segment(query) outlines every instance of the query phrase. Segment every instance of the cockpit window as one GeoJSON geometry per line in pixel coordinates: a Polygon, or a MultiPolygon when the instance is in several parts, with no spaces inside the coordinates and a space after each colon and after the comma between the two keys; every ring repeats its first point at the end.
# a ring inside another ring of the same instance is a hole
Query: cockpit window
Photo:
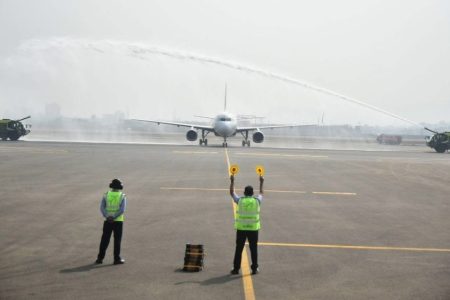
{"type": "Polygon", "coordinates": [[[231,121],[231,118],[226,117],[222,117],[221,116],[220,121],[231,121]]]}

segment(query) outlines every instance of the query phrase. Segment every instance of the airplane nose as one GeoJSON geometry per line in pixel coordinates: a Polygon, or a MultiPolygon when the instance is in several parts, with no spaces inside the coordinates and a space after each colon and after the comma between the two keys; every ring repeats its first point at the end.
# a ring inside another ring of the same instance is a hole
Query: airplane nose
{"type": "Polygon", "coordinates": [[[229,128],[223,124],[218,124],[218,125],[215,129],[216,131],[219,135],[224,137],[229,135],[229,128]]]}

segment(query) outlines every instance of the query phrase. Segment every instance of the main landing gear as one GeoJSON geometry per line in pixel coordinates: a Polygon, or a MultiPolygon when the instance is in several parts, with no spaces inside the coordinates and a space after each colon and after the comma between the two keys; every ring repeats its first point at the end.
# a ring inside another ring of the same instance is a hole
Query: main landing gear
{"type": "Polygon", "coordinates": [[[208,136],[209,131],[206,132],[206,134],[204,129],[202,129],[202,137],[203,138],[199,139],[199,145],[202,146],[202,145],[207,146],[208,144],[208,140],[206,138],[207,134],[208,136]]]}
{"type": "Polygon", "coordinates": [[[242,142],[242,147],[246,147],[244,146],[250,147],[250,140],[248,138],[248,131],[244,131],[246,132],[241,132],[242,135],[244,139],[242,142]]]}

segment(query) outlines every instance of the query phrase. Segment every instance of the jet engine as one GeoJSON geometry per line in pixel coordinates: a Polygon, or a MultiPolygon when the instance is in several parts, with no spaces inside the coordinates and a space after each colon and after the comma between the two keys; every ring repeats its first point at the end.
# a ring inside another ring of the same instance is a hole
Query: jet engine
{"type": "Polygon", "coordinates": [[[258,143],[262,143],[264,140],[264,134],[260,131],[256,131],[253,135],[253,142],[258,143]]]}
{"type": "Polygon", "coordinates": [[[188,141],[196,141],[198,136],[197,132],[195,130],[191,129],[188,132],[187,130],[186,137],[188,141]]]}

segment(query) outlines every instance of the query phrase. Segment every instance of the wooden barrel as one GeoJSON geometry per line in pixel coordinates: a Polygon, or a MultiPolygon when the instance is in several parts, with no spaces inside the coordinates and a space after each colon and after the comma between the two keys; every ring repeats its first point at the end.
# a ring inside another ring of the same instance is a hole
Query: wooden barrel
{"type": "Polygon", "coordinates": [[[204,265],[204,254],[205,256],[203,245],[198,245],[186,244],[186,248],[185,252],[184,263],[183,271],[190,272],[198,272],[202,270],[204,265]]]}

